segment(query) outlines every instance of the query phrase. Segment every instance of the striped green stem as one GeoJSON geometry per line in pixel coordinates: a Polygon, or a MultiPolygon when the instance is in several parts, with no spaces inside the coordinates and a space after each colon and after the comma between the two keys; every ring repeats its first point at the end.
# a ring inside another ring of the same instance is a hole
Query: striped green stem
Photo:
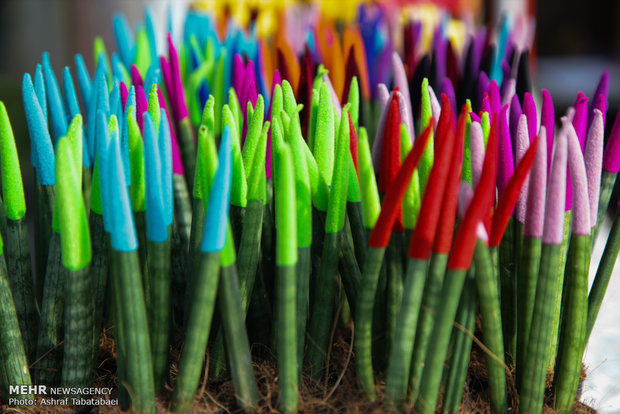
{"type": "Polygon", "coordinates": [[[357,263],[364,263],[364,259],[367,248],[367,237],[363,222],[361,202],[349,202],[347,204],[347,216],[349,220],[353,242],[357,263]]]}
{"type": "Polygon", "coordinates": [[[192,222],[192,203],[187,185],[182,175],[173,174],[174,211],[175,219],[177,223],[182,244],[185,250],[187,250],[189,246],[190,237],[192,222]]]}
{"type": "Polygon", "coordinates": [[[390,349],[390,355],[387,373],[386,388],[386,398],[388,406],[394,410],[402,410],[407,394],[407,387],[409,382],[412,356],[415,338],[419,317],[423,291],[426,280],[429,261],[411,258],[408,261],[401,307],[398,316],[394,340],[390,349]]]}
{"type": "Polygon", "coordinates": [[[91,238],[91,242],[92,256],[90,268],[90,278],[92,281],[92,285],[94,300],[94,351],[94,356],[96,356],[99,348],[99,339],[101,330],[105,304],[105,300],[108,283],[108,275],[110,263],[109,254],[109,242],[103,226],[103,216],[91,210],[89,217],[89,226],[91,238]]]}
{"type": "Polygon", "coordinates": [[[356,253],[346,237],[341,237],[340,240],[338,268],[348,303],[353,314],[354,314],[358,296],[359,294],[359,287],[361,276],[361,272],[356,257],[356,253]]]}
{"type": "Polygon", "coordinates": [[[126,387],[132,398],[132,410],[137,413],[152,413],[156,412],[152,361],[144,293],[139,267],[139,260],[137,251],[131,251],[125,252],[112,250],[111,254],[117,271],[113,273],[113,282],[118,290],[121,302],[117,304],[117,316],[122,319],[124,346],[125,350],[126,376],[127,382],[126,387]]]}
{"type": "Polygon", "coordinates": [[[475,328],[476,312],[476,294],[473,282],[469,277],[464,287],[455,323],[459,324],[452,330],[453,353],[446,382],[446,389],[442,406],[442,413],[447,414],[457,414],[460,408],[463,393],[467,376],[468,366],[471,350],[473,333],[475,328]]]}
{"type": "Polygon", "coordinates": [[[37,359],[35,366],[35,383],[51,385],[59,385],[61,377],[62,350],[60,346],[63,335],[63,328],[65,300],[65,282],[67,274],[61,262],[61,242],[59,233],[53,232],[51,237],[41,309],[41,317],[39,327],[36,353],[37,359]]]}
{"type": "Polygon", "coordinates": [[[489,392],[492,411],[496,413],[507,413],[506,380],[502,331],[501,313],[498,288],[495,274],[496,270],[492,263],[491,252],[483,241],[478,240],[474,253],[475,275],[478,296],[480,300],[480,308],[482,319],[483,338],[488,351],[485,355],[489,380],[489,392]]]}
{"type": "Polygon", "coordinates": [[[509,221],[499,246],[499,282],[501,298],[502,321],[504,344],[504,348],[507,353],[506,357],[510,364],[517,357],[513,351],[516,347],[517,311],[517,274],[520,263],[523,225],[512,216],[509,221]]]}
{"type": "Polygon", "coordinates": [[[330,333],[334,322],[333,317],[336,287],[337,270],[339,253],[340,232],[334,233],[325,233],[322,254],[318,276],[315,282],[314,299],[309,329],[308,348],[306,354],[306,361],[314,378],[319,378],[323,375],[325,366],[325,361],[329,345],[330,333]]]}
{"type": "Polygon", "coordinates": [[[427,414],[434,413],[436,405],[443,368],[443,364],[446,356],[452,328],[465,281],[466,271],[461,269],[453,269],[447,271],[441,293],[442,306],[439,307],[435,323],[429,344],[429,348],[434,352],[428,352],[426,359],[422,376],[420,382],[420,392],[415,404],[416,411],[423,414],[427,414]]]}
{"type": "Polygon", "coordinates": [[[155,392],[162,392],[168,376],[168,355],[170,338],[171,320],[170,269],[170,239],[164,242],[158,243],[149,241],[147,246],[148,250],[148,276],[150,289],[147,308],[150,334],[155,392]]]}
{"type": "Polygon", "coordinates": [[[85,388],[91,385],[94,373],[93,348],[94,336],[92,335],[94,322],[94,307],[92,283],[88,266],[77,270],[66,269],[64,289],[66,297],[71,299],[65,302],[64,319],[64,340],[61,385],[67,387],[85,388]]]}
{"type": "Polygon", "coordinates": [[[562,302],[563,312],[558,345],[558,352],[555,369],[554,380],[554,409],[560,413],[571,413],[580,378],[582,360],[586,342],[588,273],[590,261],[590,236],[573,234],[571,238],[565,277],[564,297],[562,302]]]}
{"type": "MultiPolygon", "coordinates": [[[[404,233],[400,232],[393,232],[388,245],[386,253],[387,281],[386,316],[386,325],[387,345],[388,349],[392,349],[397,329],[398,319],[403,298],[404,281],[403,276],[405,273],[403,258],[405,258],[404,233]]],[[[413,343],[410,348],[413,349],[413,343]]]]}
{"type": "Polygon", "coordinates": [[[442,253],[434,253],[431,257],[427,276],[423,294],[414,346],[412,355],[408,394],[415,400],[419,389],[419,380],[423,370],[430,337],[435,321],[437,309],[440,299],[440,294],[443,283],[448,256],[448,254],[442,253]]]}
{"type": "Polygon", "coordinates": [[[33,287],[33,278],[30,257],[26,217],[17,220],[7,219],[7,231],[5,243],[5,255],[12,294],[20,325],[25,350],[29,361],[33,361],[36,347],[36,339],[39,316],[37,312],[33,287]]]}
{"type": "MultiPolygon", "coordinates": [[[[6,264],[3,254],[0,254],[0,303],[3,303],[0,307],[0,385],[5,401],[8,399],[10,386],[19,385],[31,385],[31,379],[27,360],[22,339],[18,320],[10,288],[6,264]]],[[[12,395],[12,397],[21,398],[32,398],[32,396],[26,395],[12,395]]]]}
{"type": "Polygon", "coordinates": [[[550,345],[553,339],[553,331],[558,329],[554,326],[555,298],[562,287],[563,272],[558,271],[562,258],[562,246],[553,244],[543,244],[541,252],[540,272],[538,280],[529,338],[522,372],[519,413],[540,413],[542,409],[547,365],[549,359],[550,345]]]}
{"type": "Polygon", "coordinates": [[[241,296],[244,314],[247,314],[256,276],[261,254],[261,242],[264,206],[263,200],[257,200],[253,201],[249,201],[245,210],[245,214],[237,258],[237,263],[241,296]]]}
{"type": "Polygon", "coordinates": [[[297,338],[297,317],[296,304],[297,298],[296,265],[279,265],[277,269],[275,293],[275,324],[277,332],[277,349],[280,398],[279,406],[282,413],[292,413],[297,412],[298,404],[298,370],[297,357],[298,349],[296,344],[297,338]]]}
{"type": "Polygon", "coordinates": [[[308,321],[310,281],[311,271],[311,247],[298,247],[298,258],[295,273],[297,274],[296,307],[296,336],[297,354],[298,374],[300,374],[304,353],[305,342],[307,321],[308,321]]]}
{"type": "Polygon", "coordinates": [[[195,276],[193,286],[183,350],[179,364],[179,369],[172,399],[172,412],[189,412],[198,386],[203,365],[209,332],[210,332],[218,287],[220,264],[220,251],[208,253],[201,253],[198,271],[195,276]]]}
{"type": "Polygon", "coordinates": [[[517,381],[517,386],[520,387],[523,368],[529,339],[537,285],[539,272],[539,264],[541,256],[542,242],[541,238],[528,236],[524,236],[521,254],[521,261],[519,267],[519,275],[517,279],[517,305],[518,315],[517,326],[518,330],[517,337],[516,373],[517,381]]]}
{"type": "Polygon", "coordinates": [[[178,126],[180,134],[179,135],[179,143],[181,155],[187,188],[194,188],[193,182],[194,182],[196,162],[196,146],[193,127],[189,117],[186,117],[179,121],[178,126]]]}
{"type": "MultiPolygon", "coordinates": [[[[219,306],[224,334],[228,359],[235,391],[235,396],[239,405],[246,410],[253,411],[258,401],[258,389],[254,374],[245,322],[239,289],[239,285],[236,268],[233,260],[232,264],[222,263],[221,276],[218,291],[219,306]]],[[[292,346],[292,353],[297,349],[292,346]]]]}
{"type": "MultiPolygon", "coordinates": [[[[51,229],[53,209],[55,201],[55,192],[53,186],[40,185],[38,182],[35,186],[36,192],[36,202],[35,229],[35,246],[36,286],[37,302],[41,305],[46,268],[48,257],[49,245],[52,231],[51,229]]],[[[2,208],[2,215],[4,218],[4,228],[1,236],[6,237],[6,218],[2,208]]]]}
{"type": "MultiPolygon", "coordinates": [[[[146,228],[146,224],[145,211],[134,211],[133,215],[136,230],[136,234],[138,242],[138,249],[140,268],[142,274],[145,281],[145,285],[148,278],[147,273],[147,247],[146,228]]],[[[145,290],[146,292],[146,285],[145,290]]]]}
{"type": "Polygon", "coordinates": [[[620,214],[617,214],[611,229],[599,264],[597,270],[588,298],[586,344],[594,326],[602,302],[620,250],[620,214]]]}
{"type": "MultiPolygon", "coordinates": [[[[554,311],[552,325],[552,338],[548,355],[547,365],[547,369],[553,369],[555,364],[558,342],[558,338],[561,314],[562,292],[562,288],[561,286],[555,293],[553,300],[554,300],[554,311]]],[[[565,268],[567,260],[571,230],[571,211],[566,211],[564,218],[563,240],[561,246],[561,250],[560,261],[555,271],[559,273],[558,277],[562,280],[562,285],[563,286],[565,268]]]]}
{"type": "Polygon", "coordinates": [[[600,192],[599,202],[597,216],[597,220],[596,225],[592,233],[593,235],[593,240],[596,240],[605,214],[608,208],[611,197],[615,183],[617,175],[617,173],[614,173],[603,170],[601,175],[600,192]]]}
{"type": "Polygon", "coordinates": [[[363,267],[358,300],[354,318],[355,322],[355,331],[354,344],[355,348],[357,376],[365,396],[371,400],[375,400],[375,388],[372,364],[372,343],[373,311],[378,283],[386,248],[368,248],[363,267]]]}

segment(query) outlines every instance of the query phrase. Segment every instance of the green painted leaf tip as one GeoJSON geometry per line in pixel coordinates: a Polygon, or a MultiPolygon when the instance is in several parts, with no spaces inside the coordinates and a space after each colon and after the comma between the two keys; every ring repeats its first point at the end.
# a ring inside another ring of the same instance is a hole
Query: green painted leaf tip
{"type": "Polygon", "coordinates": [[[307,147],[302,135],[300,121],[298,114],[293,114],[288,139],[293,159],[294,165],[295,188],[296,196],[297,228],[297,241],[298,247],[306,247],[310,246],[312,239],[312,195],[310,179],[304,148],[307,147]]]}
{"type": "Polygon", "coordinates": [[[381,209],[379,195],[372,160],[369,144],[367,131],[365,127],[361,127],[358,139],[360,186],[362,202],[362,216],[364,227],[368,229],[373,229],[378,218],[381,209]]]}
{"type": "Polygon", "coordinates": [[[25,198],[19,160],[12,128],[10,122],[4,103],[0,100],[0,164],[2,184],[4,207],[7,218],[11,220],[18,220],[24,217],[26,210],[25,198]]]}
{"type": "Polygon", "coordinates": [[[282,143],[275,151],[274,195],[275,199],[276,241],[276,264],[279,266],[294,266],[297,261],[297,232],[296,201],[293,159],[290,147],[287,143],[282,143]]]}
{"type": "Polygon", "coordinates": [[[81,189],[78,185],[76,166],[71,142],[66,136],[59,140],[56,150],[56,170],[57,174],[56,191],[56,197],[59,201],[57,205],[60,228],[62,256],[62,262],[64,267],[70,270],[78,270],[87,267],[91,260],[91,248],[88,221],[83,201],[81,189]]]}
{"type": "MultiPolygon", "coordinates": [[[[333,175],[331,181],[331,187],[329,195],[325,231],[328,233],[335,233],[343,229],[346,209],[346,204],[349,175],[349,167],[350,151],[349,146],[350,132],[348,122],[340,122],[337,144],[333,168],[333,175]]],[[[342,111],[342,119],[347,119],[349,110],[348,103],[342,111]]]]}
{"type": "Polygon", "coordinates": [[[229,220],[227,231],[225,244],[220,257],[220,265],[223,267],[231,266],[235,264],[236,260],[236,255],[233,235],[231,226],[229,220]]]}
{"type": "Polygon", "coordinates": [[[348,98],[348,102],[351,106],[350,112],[352,121],[356,131],[359,131],[358,125],[359,123],[359,105],[360,101],[359,86],[358,81],[356,76],[353,76],[351,81],[348,98]]]}
{"type": "Polygon", "coordinates": [[[69,125],[66,136],[68,137],[72,145],[72,149],[75,163],[75,170],[77,174],[78,182],[78,187],[82,188],[82,173],[83,141],[83,120],[81,114],[76,114],[69,125]]]}
{"type": "MultiPolygon", "coordinates": [[[[231,204],[236,206],[245,207],[247,204],[247,194],[248,190],[247,183],[240,147],[238,123],[237,122],[231,106],[227,105],[224,105],[222,111],[222,127],[228,126],[231,130],[233,163],[233,172],[231,194],[231,204]]],[[[231,96],[234,95],[234,91],[232,91],[231,96]]]]}
{"type": "Polygon", "coordinates": [[[233,87],[229,88],[229,101],[228,105],[230,110],[234,117],[236,128],[235,132],[236,132],[233,136],[233,147],[236,141],[237,145],[240,145],[241,136],[241,132],[243,128],[243,117],[238,97],[233,87]]]}
{"type": "Polygon", "coordinates": [[[151,116],[153,120],[156,130],[159,134],[159,129],[161,117],[161,114],[158,93],[158,84],[152,84],[150,90],[148,100],[148,104],[147,109],[151,116]]]}
{"type": "MultiPolygon", "coordinates": [[[[242,152],[244,167],[246,174],[248,174],[248,178],[252,171],[253,161],[261,136],[263,128],[264,116],[264,101],[262,95],[259,95],[256,106],[253,110],[252,116],[248,115],[248,119],[250,119],[246,136],[242,152]]],[[[248,101],[248,109],[251,105],[248,101]]]]}
{"type": "Polygon", "coordinates": [[[304,146],[304,151],[310,180],[311,188],[312,203],[316,209],[323,212],[327,212],[329,189],[322,175],[319,171],[316,161],[308,146],[304,146]]]}
{"type": "Polygon", "coordinates": [[[297,104],[293,90],[291,84],[286,80],[282,80],[283,98],[283,103],[284,109],[291,118],[296,112],[297,104]]]}
{"type": "Polygon", "coordinates": [[[128,134],[129,154],[131,178],[130,195],[132,207],[133,211],[140,212],[146,211],[145,185],[146,181],[145,176],[144,145],[141,133],[136,118],[130,115],[133,109],[131,106],[128,111],[126,122],[128,122],[128,134]]]}
{"type": "MultiPolygon", "coordinates": [[[[420,196],[419,177],[417,169],[415,169],[410,182],[406,190],[403,200],[403,226],[409,230],[414,229],[418,216],[420,208],[420,196]]],[[[401,163],[403,162],[413,147],[406,124],[402,123],[400,130],[401,159],[401,163]]]]}
{"type": "Polygon", "coordinates": [[[320,88],[319,97],[319,104],[317,113],[316,128],[314,138],[315,138],[313,151],[319,170],[323,176],[327,184],[331,184],[334,167],[335,133],[334,135],[335,124],[332,97],[327,83],[322,83],[320,88]]]}
{"type": "Polygon", "coordinates": [[[196,167],[194,186],[193,193],[195,198],[204,200],[206,209],[208,201],[208,197],[215,172],[217,170],[218,160],[217,150],[215,140],[214,131],[203,124],[198,131],[198,145],[196,167]]]}
{"type": "Polygon", "coordinates": [[[213,95],[209,95],[209,97],[204,107],[200,124],[212,129],[214,132],[215,130],[215,98],[213,95]]]}
{"type": "Polygon", "coordinates": [[[270,122],[266,122],[264,125],[255,150],[248,179],[248,201],[257,201],[265,199],[266,176],[265,172],[266,154],[268,133],[270,126],[270,122]]]}

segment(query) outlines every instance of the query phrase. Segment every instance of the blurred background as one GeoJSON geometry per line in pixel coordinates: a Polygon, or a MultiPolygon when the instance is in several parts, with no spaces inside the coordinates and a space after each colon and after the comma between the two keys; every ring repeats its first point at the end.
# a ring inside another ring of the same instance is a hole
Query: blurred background
{"type": "MultiPolygon", "coordinates": [[[[94,36],[102,36],[110,54],[116,49],[111,21],[114,13],[122,11],[132,25],[144,20],[144,7],[148,4],[152,9],[160,30],[168,25],[167,15],[170,11],[173,28],[180,28],[188,0],[167,1],[163,0],[0,0],[0,98],[7,107],[17,141],[26,188],[32,188],[33,172],[29,158],[29,143],[21,98],[21,83],[24,72],[33,73],[43,51],[50,52],[51,62],[58,77],[65,64],[74,70],[74,54],[82,53],[91,74],[94,68],[92,48],[94,36]]],[[[546,88],[552,93],[558,118],[572,104],[579,89],[589,96],[593,93],[601,73],[606,68],[610,74],[609,105],[606,129],[610,130],[620,105],[620,25],[616,24],[620,19],[620,2],[616,0],[583,1],[579,0],[437,0],[443,5],[452,6],[464,4],[477,10],[476,19],[481,23],[496,24],[504,12],[523,13],[535,16],[536,30],[532,63],[532,73],[535,89],[546,88]]],[[[588,368],[588,378],[583,388],[583,399],[601,412],[620,413],[620,311],[618,305],[620,294],[620,279],[616,269],[585,356],[585,362],[588,368]]],[[[593,263],[597,262],[604,246],[600,238],[594,251],[593,263]]],[[[33,206],[32,194],[27,194],[29,206],[33,206]]]]}

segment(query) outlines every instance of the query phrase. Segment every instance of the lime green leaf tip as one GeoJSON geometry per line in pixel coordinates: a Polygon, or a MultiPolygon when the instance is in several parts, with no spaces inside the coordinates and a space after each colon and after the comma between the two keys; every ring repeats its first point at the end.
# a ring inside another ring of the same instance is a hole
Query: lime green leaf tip
{"type": "Polygon", "coordinates": [[[215,132],[215,98],[213,95],[209,95],[209,97],[204,107],[200,124],[205,126],[209,128],[215,132]]]}
{"type": "Polygon", "coordinates": [[[128,134],[129,154],[131,178],[130,196],[133,211],[142,212],[146,210],[145,187],[145,172],[144,149],[144,144],[138,124],[134,116],[131,116],[132,110],[131,106],[128,111],[128,115],[126,119],[128,123],[128,134]]]}
{"type": "MultiPolygon", "coordinates": [[[[407,229],[413,229],[415,226],[419,212],[420,206],[420,198],[419,177],[417,169],[412,173],[412,178],[406,190],[403,200],[403,226],[407,229]]],[[[400,130],[401,162],[403,162],[413,147],[406,124],[402,123],[400,130]]]]}
{"type": "Polygon", "coordinates": [[[282,80],[283,97],[283,101],[284,109],[291,118],[296,112],[297,104],[293,90],[291,84],[286,80],[282,80]]]}
{"type": "Polygon", "coordinates": [[[359,99],[360,101],[359,92],[359,87],[357,77],[353,76],[351,81],[348,98],[348,102],[351,106],[350,112],[352,121],[356,131],[360,130],[358,127],[359,119],[359,99]]]}
{"type": "Polygon", "coordinates": [[[359,165],[360,183],[362,206],[362,217],[365,228],[369,229],[373,229],[378,218],[381,208],[377,185],[369,144],[367,131],[365,127],[361,127],[358,139],[359,165]]]}
{"type": "Polygon", "coordinates": [[[315,208],[320,211],[325,212],[327,211],[329,189],[322,175],[319,171],[316,161],[308,146],[304,146],[304,151],[307,164],[311,188],[312,202],[315,208]]]}
{"type": "MultiPolygon", "coordinates": [[[[247,204],[247,195],[248,187],[241,154],[239,137],[238,132],[239,131],[235,116],[230,105],[224,105],[222,111],[222,127],[228,126],[231,131],[233,162],[233,171],[231,195],[231,204],[236,206],[245,207],[247,204]]],[[[230,95],[234,95],[234,90],[230,95]]]]}
{"type": "Polygon", "coordinates": [[[91,260],[91,248],[87,217],[81,191],[78,182],[74,155],[72,149],[72,144],[66,136],[58,141],[56,152],[56,169],[57,173],[56,192],[56,198],[58,202],[62,255],[62,262],[64,267],[70,270],[78,270],[87,267],[91,260]]]}
{"type": "Polygon", "coordinates": [[[82,173],[83,141],[83,120],[81,114],[76,114],[69,125],[67,132],[67,136],[71,142],[75,165],[75,170],[77,174],[78,183],[78,187],[82,188],[82,173]]]}
{"type": "MultiPolygon", "coordinates": [[[[329,195],[328,206],[325,228],[326,233],[335,233],[343,229],[346,209],[346,204],[349,175],[349,163],[350,155],[349,142],[350,136],[348,122],[340,122],[340,125],[333,169],[332,183],[329,195]]],[[[347,103],[342,112],[342,119],[347,119],[349,110],[349,106],[347,103]]]]}
{"type": "Polygon", "coordinates": [[[334,130],[335,126],[333,104],[330,90],[327,83],[322,83],[320,88],[319,99],[319,103],[317,117],[313,153],[320,171],[328,185],[331,185],[332,177],[334,169],[334,159],[335,137],[334,130]]]}
{"type": "Polygon", "coordinates": [[[227,231],[225,244],[223,249],[221,253],[220,261],[220,265],[223,267],[231,266],[235,264],[236,260],[236,255],[233,235],[231,226],[229,220],[227,231]]]}
{"type": "Polygon", "coordinates": [[[195,198],[204,200],[206,209],[208,200],[208,195],[210,191],[212,181],[218,164],[217,155],[217,151],[215,143],[214,131],[205,125],[201,125],[198,134],[198,145],[195,177],[193,193],[195,198]]]}
{"type": "Polygon", "coordinates": [[[236,141],[239,146],[240,144],[241,136],[241,132],[243,128],[243,117],[238,97],[233,87],[229,88],[229,101],[228,105],[234,117],[236,126],[236,133],[233,137],[233,146],[236,141]]]}
{"type": "Polygon", "coordinates": [[[4,103],[0,100],[0,163],[2,183],[4,207],[7,218],[11,220],[19,220],[26,214],[26,206],[22,179],[18,155],[12,128],[9,119],[4,103]]]}
{"type": "Polygon", "coordinates": [[[159,134],[159,130],[161,115],[159,100],[158,94],[157,89],[158,91],[158,84],[153,84],[150,90],[148,100],[148,110],[153,120],[156,130],[159,134]]]}
{"type": "Polygon", "coordinates": [[[297,241],[298,247],[306,247],[310,246],[312,239],[312,210],[311,189],[310,178],[304,152],[304,147],[307,147],[303,139],[299,116],[295,113],[291,122],[291,127],[288,139],[294,163],[294,168],[296,199],[297,225],[297,241]]]}
{"type": "Polygon", "coordinates": [[[248,177],[248,201],[257,201],[265,199],[266,189],[266,179],[265,168],[266,156],[267,138],[270,125],[270,122],[266,122],[264,125],[255,149],[255,152],[251,166],[251,170],[248,177]]]}
{"type": "Polygon", "coordinates": [[[275,202],[276,236],[276,264],[279,266],[294,266],[297,261],[297,231],[296,202],[293,159],[290,147],[287,143],[283,143],[275,149],[275,161],[274,188],[275,202]]]}
{"type": "MultiPolygon", "coordinates": [[[[262,95],[259,95],[256,106],[253,111],[251,118],[248,111],[249,124],[242,152],[244,166],[245,172],[249,175],[252,171],[253,162],[259,141],[261,138],[261,133],[263,129],[264,113],[264,101],[262,95]]],[[[248,108],[252,105],[248,102],[248,108]]]]}

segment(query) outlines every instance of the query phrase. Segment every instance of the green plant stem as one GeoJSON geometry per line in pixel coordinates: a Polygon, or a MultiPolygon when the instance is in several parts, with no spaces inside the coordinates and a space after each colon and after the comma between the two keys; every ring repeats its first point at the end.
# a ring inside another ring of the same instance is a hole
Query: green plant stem
{"type": "Polygon", "coordinates": [[[443,369],[443,365],[447,352],[452,327],[456,314],[466,276],[466,271],[459,269],[447,271],[442,288],[441,295],[442,306],[439,307],[435,323],[429,344],[429,349],[433,349],[433,353],[428,351],[420,384],[420,392],[415,404],[416,411],[423,414],[427,414],[434,413],[437,402],[439,387],[443,369]]]}
{"type": "Polygon", "coordinates": [[[29,361],[33,361],[35,355],[37,332],[39,317],[36,306],[33,285],[33,278],[30,257],[26,218],[16,220],[7,219],[7,232],[5,242],[5,256],[7,264],[10,285],[22,335],[25,350],[29,361]]]}
{"type": "Polygon", "coordinates": [[[298,408],[298,390],[297,337],[297,312],[296,305],[297,297],[296,266],[281,266],[277,268],[275,300],[275,325],[277,333],[277,340],[278,370],[280,397],[279,408],[284,413],[296,413],[298,408]]]}
{"type": "Polygon", "coordinates": [[[410,258],[407,265],[407,270],[401,307],[397,322],[394,340],[392,344],[388,366],[386,388],[386,398],[388,406],[394,410],[401,411],[407,395],[407,388],[409,381],[412,355],[424,288],[426,280],[429,261],[410,258]]]}
{"type": "Polygon", "coordinates": [[[196,146],[193,127],[190,118],[187,117],[179,121],[178,127],[180,132],[179,137],[179,142],[181,157],[183,164],[185,181],[186,179],[187,188],[194,188],[193,181],[194,183],[196,160],[196,146]]]}
{"type": "Polygon", "coordinates": [[[562,287],[563,272],[558,272],[562,254],[562,245],[543,244],[541,252],[540,272],[538,280],[532,320],[524,365],[522,372],[519,413],[538,413],[542,411],[545,377],[550,348],[553,337],[553,331],[558,329],[554,325],[555,297],[562,287]]]}
{"type": "Polygon", "coordinates": [[[617,214],[611,229],[599,264],[597,270],[588,298],[587,324],[586,337],[586,344],[593,329],[602,302],[620,250],[620,214],[617,214]]]}
{"type": "Polygon", "coordinates": [[[386,248],[368,248],[363,267],[358,301],[355,313],[355,333],[354,342],[356,358],[356,365],[358,380],[363,391],[366,397],[371,400],[375,400],[375,388],[372,364],[372,338],[373,312],[378,282],[382,266],[386,248]]]}
{"type": "Polygon", "coordinates": [[[563,304],[563,315],[558,344],[558,352],[554,377],[554,409],[560,413],[570,413],[574,402],[580,378],[583,353],[585,348],[587,317],[587,303],[588,273],[590,261],[590,236],[577,235],[573,234],[571,239],[565,278],[565,284],[563,304]]]}
{"type": "Polygon", "coordinates": [[[310,321],[309,331],[308,346],[306,357],[307,362],[313,377],[319,379],[324,372],[325,361],[329,344],[329,337],[334,322],[333,317],[337,275],[340,232],[334,233],[325,233],[324,241],[319,273],[316,281],[314,299],[310,321]]]}
{"type": "Polygon", "coordinates": [[[201,253],[199,269],[195,277],[189,310],[188,322],[185,335],[184,346],[179,364],[179,369],[172,399],[172,412],[189,412],[197,389],[203,365],[206,348],[215,306],[216,293],[218,289],[220,264],[220,251],[211,253],[201,253]]]}
{"type": "Polygon", "coordinates": [[[152,361],[144,293],[140,273],[139,260],[137,251],[124,252],[111,250],[112,259],[115,263],[116,270],[113,274],[113,282],[118,290],[121,302],[117,304],[117,317],[122,320],[122,326],[123,330],[122,337],[124,341],[127,387],[132,399],[132,410],[137,413],[152,413],[156,411],[152,361]]]}
{"type": "Polygon", "coordinates": [[[517,381],[517,386],[520,387],[522,374],[530,331],[531,324],[539,272],[539,264],[541,256],[542,242],[541,238],[526,236],[524,238],[521,257],[521,263],[519,267],[519,275],[517,281],[517,298],[518,322],[516,371],[517,381]]]}
{"type": "MultiPolygon", "coordinates": [[[[65,286],[65,296],[70,299],[65,302],[64,319],[64,338],[62,372],[61,385],[65,387],[87,388],[92,384],[94,370],[93,351],[94,345],[94,337],[92,333],[94,329],[94,305],[92,283],[90,279],[89,266],[78,270],[65,270],[66,281],[65,286]]],[[[70,394],[70,396],[77,398],[78,394],[70,394]]]]}
{"type": "Polygon", "coordinates": [[[168,376],[168,357],[171,325],[170,264],[170,240],[160,243],[148,241],[148,276],[150,289],[147,309],[149,322],[155,392],[160,393],[163,389],[168,376]]]}
{"type": "MultiPolygon", "coordinates": [[[[31,379],[27,360],[22,339],[18,320],[10,288],[6,264],[3,254],[0,254],[0,303],[3,303],[0,307],[0,386],[6,403],[10,385],[31,385],[31,379]]],[[[27,394],[15,394],[11,397],[18,398],[32,398],[32,396],[27,394]]]]}
{"type": "Polygon", "coordinates": [[[39,327],[36,354],[38,361],[35,365],[35,383],[54,386],[59,384],[61,379],[62,353],[61,343],[63,336],[63,330],[65,299],[66,295],[65,290],[66,271],[61,262],[61,245],[59,233],[53,232],[51,236],[41,310],[41,317],[39,327]]]}
{"type": "Polygon", "coordinates": [[[257,271],[260,260],[261,252],[261,244],[262,228],[264,208],[262,200],[249,201],[245,211],[245,215],[237,259],[240,289],[244,315],[247,313],[254,286],[257,271]]]}
{"type": "Polygon", "coordinates": [[[478,240],[474,251],[475,277],[478,296],[480,300],[480,309],[482,317],[482,325],[484,341],[487,348],[486,361],[489,380],[489,392],[492,411],[496,413],[503,413],[507,412],[506,380],[502,331],[501,313],[495,268],[492,264],[491,254],[490,250],[483,241],[478,240]]]}
{"type": "MultiPolygon", "coordinates": [[[[254,374],[245,322],[239,289],[239,284],[235,265],[221,267],[221,279],[218,290],[220,312],[222,319],[222,324],[230,369],[235,390],[235,395],[238,403],[244,410],[254,411],[258,400],[258,389],[254,374]]],[[[296,347],[291,347],[293,355],[296,347]]]]}
{"type": "Polygon", "coordinates": [[[446,382],[446,390],[442,406],[442,413],[447,414],[457,414],[460,407],[466,379],[471,350],[473,333],[475,328],[476,312],[476,294],[474,284],[472,279],[469,275],[464,287],[455,323],[457,324],[452,332],[452,339],[454,344],[452,357],[446,382]]]}
{"type": "Polygon", "coordinates": [[[430,337],[435,321],[437,309],[439,303],[441,290],[448,258],[448,254],[442,253],[434,253],[431,257],[422,299],[419,318],[411,362],[411,368],[409,382],[408,393],[415,400],[419,387],[419,380],[423,370],[430,337]]]}
{"type": "MultiPolygon", "coordinates": [[[[36,202],[35,229],[35,247],[36,285],[37,303],[41,306],[44,282],[48,257],[49,245],[52,231],[51,227],[52,221],[53,208],[55,201],[55,191],[53,186],[44,186],[37,183],[35,186],[36,192],[36,202]]],[[[6,237],[6,219],[3,209],[4,225],[2,231],[2,237],[6,237]]]]}

